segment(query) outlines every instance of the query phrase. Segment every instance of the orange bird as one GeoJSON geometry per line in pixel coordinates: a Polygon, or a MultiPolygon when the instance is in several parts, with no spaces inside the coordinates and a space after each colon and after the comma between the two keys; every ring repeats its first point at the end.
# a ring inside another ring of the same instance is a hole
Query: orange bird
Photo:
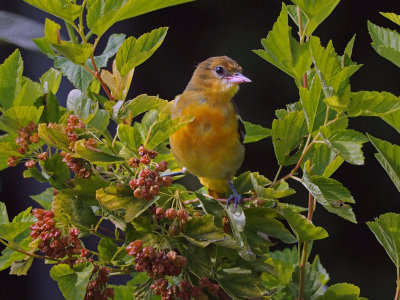
{"type": "Polygon", "coordinates": [[[177,161],[183,168],[183,172],[187,171],[198,177],[201,183],[209,189],[210,196],[218,197],[218,193],[226,193],[229,185],[233,193],[229,198],[227,204],[234,200],[235,210],[242,197],[236,192],[232,183],[232,178],[244,160],[244,151],[243,140],[246,132],[232,100],[238,89],[240,83],[252,81],[240,73],[242,69],[237,62],[226,56],[220,57],[212,57],[200,63],[194,72],[192,77],[183,93],[175,98],[171,116],[175,118],[186,114],[194,116],[194,120],[180,129],[170,136],[171,149],[177,161]]]}

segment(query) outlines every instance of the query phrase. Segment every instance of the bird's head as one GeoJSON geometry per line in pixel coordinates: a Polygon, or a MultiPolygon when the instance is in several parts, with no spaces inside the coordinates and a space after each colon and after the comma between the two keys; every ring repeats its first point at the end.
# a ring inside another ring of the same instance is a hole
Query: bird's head
{"type": "Polygon", "coordinates": [[[250,79],[241,74],[242,69],[237,62],[226,56],[222,56],[218,57],[212,57],[200,63],[195,70],[191,80],[185,90],[206,90],[212,93],[222,93],[235,94],[238,89],[238,84],[251,81],[250,79]]]}

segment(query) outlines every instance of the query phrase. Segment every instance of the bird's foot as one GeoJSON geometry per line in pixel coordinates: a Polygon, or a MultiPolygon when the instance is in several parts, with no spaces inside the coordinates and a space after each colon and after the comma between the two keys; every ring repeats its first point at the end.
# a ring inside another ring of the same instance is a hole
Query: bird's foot
{"type": "Polygon", "coordinates": [[[233,194],[227,199],[227,206],[228,208],[230,204],[233,200],[234,202],[234,212],[236,212],[237,207],[238,203],[240,203],[242,199],[242,196],[238,194],[231,180],[229,178],[228,183],[228,184],[231,189],[233,194]]]}
{"type": "Polygon", "coordinates": [[[237,207],[240,202],[241,202],[242,198],[242,196],[237,194],[237,192],[235,196],[235,194],[233,194],[228,198],[226,204],[227,202],[227,207],[229,207],[229,206],[233,200],[234,203],[234,212],[236,212],[237,207]]]}

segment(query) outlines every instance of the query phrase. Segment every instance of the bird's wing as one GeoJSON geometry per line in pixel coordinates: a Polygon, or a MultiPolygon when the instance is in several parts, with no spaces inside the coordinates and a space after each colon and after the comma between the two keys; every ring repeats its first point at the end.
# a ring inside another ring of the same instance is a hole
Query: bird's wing
{"type": "Polygon", "coordinates": [[[236,118],[238,123],[238,129],[239,139],[242,144],[243,144],[244,139],[246,134],[245,128],[241,118],[237,107],[233,100],[231,100],[233,106],[236,114],[236,118]]]}

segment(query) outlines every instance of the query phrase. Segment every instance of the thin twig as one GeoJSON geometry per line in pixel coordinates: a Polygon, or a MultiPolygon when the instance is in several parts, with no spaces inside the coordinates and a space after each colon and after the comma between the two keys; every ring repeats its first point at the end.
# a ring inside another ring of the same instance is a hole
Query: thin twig
{"type": "Polygon", "coordinates": [[[43,256],[32,253],[30,253],[22,249],[17,248],[9,244],[2,239],[0,239],[0,243],[1,243],[12,250],[16,251],[31,257],[46,260],[61,261],[61,259],[52,258],[52,257],[43,256]]]}

